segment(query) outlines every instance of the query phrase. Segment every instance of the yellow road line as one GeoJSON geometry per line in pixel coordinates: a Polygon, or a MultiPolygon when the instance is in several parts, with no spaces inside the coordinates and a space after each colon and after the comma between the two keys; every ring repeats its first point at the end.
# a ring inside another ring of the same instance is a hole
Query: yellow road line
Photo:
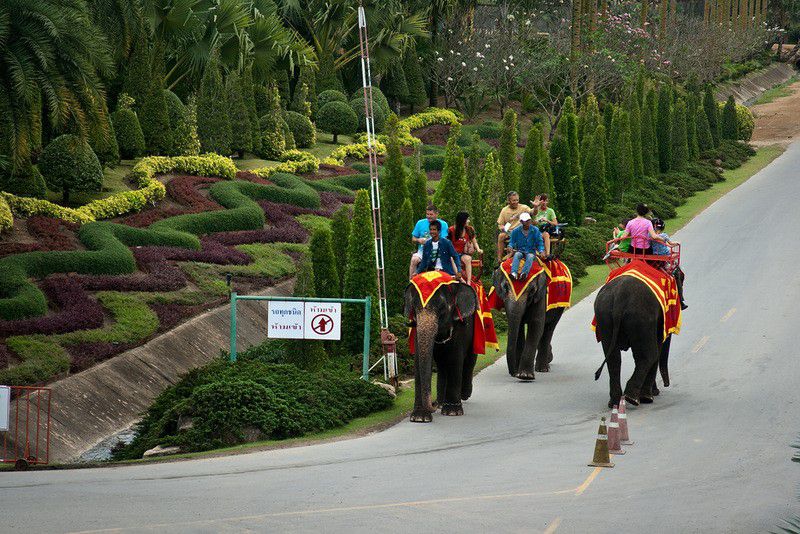
{"type": "Polygon", "coordinates": [[[709,336],[703,336],[695,345],[692,350],[692,353],[698,353],[709,340],[709,336]]]}
{"type": "Polygon", "coordinates": [[[543,534],[553,534],[561,523],[561,519],[560,517],[556,517],[548,526],[545,530],[543,534]]]}
{"type": "Polygon", "coordinates": [[[602,469],[601,467],[596,467],[583,483],[575,490],[575,495],[578,496],[582,494],[589,486],[597,476],[598,476],[602,469]]]}
{"type": "Polygon", "coordinates": [[[733,316],[736,311],[737,311],[735,307],[732,307],[720,320],[720,322],[725,322],[733,316]]]}

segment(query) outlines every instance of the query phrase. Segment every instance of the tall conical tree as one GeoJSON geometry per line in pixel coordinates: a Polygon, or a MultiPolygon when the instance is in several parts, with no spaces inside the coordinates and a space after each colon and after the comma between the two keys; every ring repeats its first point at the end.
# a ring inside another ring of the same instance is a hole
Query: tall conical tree
{"type": "Polygon", "coordinates": [[[476,132],[472,137],[470,146],[468,150],[466,161],[466,170],[467,184],[471,194],[471,200],[470,204],[473,212],[479,207],[479,202],[481,169],[480,138],[476,132]]]}
{"type": "Polygon", "coordinates": [[[719,119],[719,110],[713,94],[713,90],[710,85],[706,87],[704,94],[703,105],[707,118],[713,141],[715,147],[719,145],[720,138],[719,119]]]}
{"type": "Polygon", "coordinates": [[[520,198],[522,202],[529,202],[536,195],[549,192],[549,186],[546,174],[542,175],[537,172],[542,165],[542,160],[544,156],[543,139],[541,128],[539,124],[533,124],[529,131],[523,156],[520,177],[520,198]]]}
{"type": "Polygon", "coordinates": [[[413,113],[415,106],[424,107],[427,102],[428,97],[426,92],[422,69],[416,47],[412,45],[405,51],[403,62],[403,69],[408,87],[408,95],[404,103],[410,106],[411,113],[413,113]]]}
{"type": "Polygon", "coordinates": [[[298,79],[295,88],[295,97],[294,104],[295,108],[303,107],[303,111],[296,109],[294,110],[301,113],[305,113],[305,108],[299,100],[303,95],[297,96],[297,88],[302,89],[304,85],[306,87],[307,93],[305,100],[310,106],[312,115],[316,112],[317,104],[316,76],[314,70],[310,67],[301,67],[298,79]]]}
{"type": "Polygon", "coordinates": [[[660,88],[658,104],[658,112],[656,124],[659,158],[659,168],[661,172],[669,172],[672,158],[671,157],[671,128],[672,124],[671,111],[672,100],[671,91],[668,86],[664,85],[660,88]]]}
{"type": "Polygon", "coordinates": [[[736,105],[733,96],[729,96],[727,101],[723,109],[721,118],[720,139],[733,140],[738,139],[738,124],[736,112],[736,105]]]}
{"type": "Polygon", "coordinates": [[[698,104],[698,96],[695,92],[688,94],[686,119],[687,137],[690,161],[694,161],[698,159],[699,155],[699,147],[697,138],[696,119],[698,104]]]}
{"type": "Polygon", "coordinates": [[[632,150],[634,169],[634,176],[640,178],[645,175],[643,163],[642,136],[642,124],[640,108],[636,92],[632,92],[627,103],[627,110],[629,113],[629,120],[631,136],[632,150]]]}
{"type": "Polygon", "coordinates": [[[320,227],[315,230],[312,235],[310,241],[310,252],[315,275],[315,296],[325,298],[336,298],[340,296],[339,282],[339,278],[333,244],[333,236],[331,230],[325,227],[320,227]]]}
{"type": "Polygon", "coordinates": [[[600,114],[597,99],[592,93],[586,99],[581,107],[581,112],[578,119],[578,124],[579,136],[581,140],[581,149],[588,148],[586,144],[586,140],[589,135],[593,135],[598,125],[602,122],[602,118],[600,114]]]}
{"type": "MultiPolygon", "coordinates": [[[[637,77],[635,87],[635,95],[640,108],[640,109],[644,106],[645,100],[645,72],[643,67],[638,70],[637,77]]],[[[643,2],[643,6],[647,2],[643,2]]]]}
{"type": "MultiPolygon", "coordinates": [[[[365,190],[358,190],[355,196],[351,229],[347,246],[347,264],[345,272],[344,298],[363,298],[368,295],[372,297],[371,330],[374,335],[379,331],[379,317],[377,305],[377,277],[375,264],[374,237],[369,193],[365,190]]],[[[345,306],[343,311],[342,336],[344,346],[352,353],[360,353],[363,346],[364,308],[360,306],[345,306]]]]}
{"type": "Polygon", "coordinates": [[[347,261],[346,249],[351,230],[351,210],[349,205],[342,205],[333,215],[331,222],[331,229],[334,241],[338,244],[344,244],[344,250],[340,250],[335,254],[338,278],[338,291],[341,296],[344,290],[344,278],[347,261]]]}
{"type": "Polygon", "coordinates": [[[517,141],[517,114],[511,109],[507,109],[503,117],[501,137],[500,138],[499,153],[500,163],[503,168],[503,177],[504,187],[506,191],[517,190],[519,187],[519,175],[520,171],[516,153],[517,141]]]}
{"type": "Polygon", "coordinates": [[[669,168],[679,171],[685,170],[689,160],[689,153],[686,122],[686,103],[681,99],[676,103],[673,114],[671,153],[672,160],[669,168]]]}
{"type": "Polygon", "coordinates": [[[387,300],[390,315],[402,313],[404,304],[404,295],[403,291],[408,281],[408,264],[415,247],[409,238],[415,222],[412,205],[410,199],[406,198],[398,211],[394,216],[395,222],[390,228],[391,234],[387,243],[388,247],[386,270],[387,300]]]}
{"type": "Polygon", "coordinates": [[[603,211],[608,200],[608,185],[606,179],[605,155],[606,151],[606,141],[605,128],[602,124],[597,126],[594,134],[589,136],[589,144],[587,147],[587,161],[584,172],[584,179],[586,203],[586,208],[591,212],[595,212],[599,213],[603,211]]]}
{"type": "Polygon", "coordinates": [[[612,123],[614,115],[615,110],[615,106],[610,102],[606,102],[603,111],[603,123],[605,127],[607,136],[610,136],[612,132],[612,123]]]}
{"type": "Polygon", "coordinates": [[[409,195],[412,205],[412,211],[415,219],[421,218],[425,215],[425,211],[428,203],[427,178],[421,162],[422,157],[421,152],[421,147],[417,146],[415,150],[413,168],[408,183],[409,195]]]}
{"type": "Polygon", "coordinates": [[[231,151],[230,146],[232,133],[225,93],[219,66],[218,53],[215,51],[207,63],[204,72],[201,82],[197,105],[198,123],[198,135],[200,139],[202,151],[228,155],[231,151]]]}
{"type": "MultiPolygon", "coordinates": [[[[322,341],[298,339],[300,340],[287,340],[287,354],[292,364],[302,369],[309,370],[317,370],[324,365],[327,357],[322,341]]],[[[293,296],[305,298],[318,297],[315,290],[315,269],[310,259],[302,258],[298,263],[293,296]]]]}
{"type": "Polygon", "coordinates": [[[714,148],[713,139],[709,125],[707,116],[702,106],[699,106],[695,116],[698,147],[701,154],[706,151],[714,148]]]}
{"type": "Polygon", "coordinates": [[[148,153],[156,155],[164,155],[172,153],[172,129],[170,123],[164,91],[163,76],[163,53],[157,47],[153,52],[150,67],[149,79],[150,83],[143,101],[138,103],[139,107],[137,111],[145,141],[148,153]]]}
{"type": "Polygon", "coordinates": [[[660,168],[657,137],[656,132],[657,102],[657,95],[655,89],[649,89],[645,98],[645,104],[642,110],[642,141],[643,167],[647,175],[651,176],[655,176],[660,172],[660,168]]]}
{"type": "Polygon", "coordinates": [[[566,120],[570,153],[570,172],[572,176],[582,177],[582,171],[580,163],[580,152],[577,123],[577,117],[573,112],[564,117],[566,120]]]}
{"type": "Polygon", "coordinates": [[[252,67],[246,67],[242,75],[242,85],[244,93],[244,99],[250,121],[251,129],[251,145],[253,153],[259,153],[261,146],[261,135],[256,103],[255,96],[255,89],[252,74],[252,67]]]}
{"type": "Polygon", "coordinates": [[[466,179],[466,172],[463,152],[457,143],[460,132],[460,126],[452,126],[445,153],[444,168],[433,199],[434,203],[439,209],[440,217],[449,223],[454,222],[457,212],[470,210],[471,197],[466,179]]]}
{"type": "Polygon", "coordinates": [[[612,126],[613,130],[609,150],[611,154],[611,162],[612,166],[610,175],[613,179],[610,181],[611,197],[616,201],[622,201],[625,193],[630,189],[633,183],[634,175],[632,147],[629,122],[629,116],[627,112],[621,110],[616,113],[612,126]]]}
{"type": "Polygon", "coordinates": [[[399,139],[398,124],[398,117],[392,113],[386,122],[385,131],[387,136],[386,147],[386,156],[383,167],[384,172],[381,181],[383,198],[382,205],[384,217],[384,227],[392,224],[392,218],[396,216],[405,200],[409,195],[407,180],[407,171],[405,167],[399,139]]]}
{"type": "Polygon", "coordinates": [[[237,152],[240,158],[244,157],[245,152],[252,152],[252,126],[250,122],[250,113],[247,108],[247,104],[245,100],[246,94],[246,90],[242,79],[237,72],[233,71],[229,75],[226,81],[226,88],[227,100],[231,129],[231,143],[230,147],[232,151],[237,152]]]}
{"type": "Polygon", "coordinates": [[[497,217],[505,201],[504,184],[502,176],[502,167],[499,162],[496,151],[492,151],[486,157],[483,169],[481,191],[481,225],[478,232],[478,243],[485,252],[494,250],[498,234],[497,217]]]}
{"type": "Polygon", "coordinates": [[[551,165],[553,172],[553,181],[559,210],[566,221],[573,225],[571,209],[572,205],[572,185],[570,169],[570,153],[568,140],[567,136],[557,132],[551,144],[549,153],[551,165]]]}

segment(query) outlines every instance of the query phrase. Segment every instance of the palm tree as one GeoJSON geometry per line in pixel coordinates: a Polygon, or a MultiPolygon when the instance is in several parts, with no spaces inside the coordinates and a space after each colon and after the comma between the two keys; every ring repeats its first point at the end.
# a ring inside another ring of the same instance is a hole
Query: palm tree
{"type": "Polygon", "coordinates": [[[90,128],[98,122],[105,122],[103,101],[105,97],[102,81],[113,76],[113,64],[109,49],[102,35],[93,28],[86,4],[81,0],[3,0],[0,4],[0,124],[2,124],[0,144],[10,157],[12,169],[27,164],[41,132],[41,123],[45,117],[53,131],[71,130],[85,136],[90,128]]]}

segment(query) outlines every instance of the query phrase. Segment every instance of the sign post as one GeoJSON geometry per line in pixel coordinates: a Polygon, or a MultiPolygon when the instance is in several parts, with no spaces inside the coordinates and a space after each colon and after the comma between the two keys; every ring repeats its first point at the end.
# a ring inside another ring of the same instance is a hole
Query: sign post
{"type": "Polygon", "coordinates": [[[370,296],[360,299],[312,298],[296,297],[239,295],[235,292],[231,292],[230,353],[230,361],[234,363],[237,359],[236,333],[237,329],[236,318],[237,302],[241,300],[255,300],[268,301],[268,338],[320,340],[341,340],[341,304],[360,304],[364,306],[364,326],[362,378],[367,380],[369,375],[369,355],[371,327],[371,310],[372,300],[370,296]]]}

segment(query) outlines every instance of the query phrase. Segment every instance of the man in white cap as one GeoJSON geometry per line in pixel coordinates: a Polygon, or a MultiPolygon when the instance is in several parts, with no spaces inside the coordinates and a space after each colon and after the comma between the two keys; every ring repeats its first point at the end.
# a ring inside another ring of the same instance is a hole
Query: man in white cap
{"type": "Polygon", "coordinates": [[[527,212],[523,212],[519,216],[520,225],[511,232],[510,243],[510,247],[514,252],[511,269],[511,277],[514,279],[526,279],[535,260],[535,253],[544,254],[544,241],[541,233],[537,226],[531,224],[531,215],[527,212]],[[524,256],[525,262],[522,268],[522,272],[518,273],[520,261],[524,256]]]}

